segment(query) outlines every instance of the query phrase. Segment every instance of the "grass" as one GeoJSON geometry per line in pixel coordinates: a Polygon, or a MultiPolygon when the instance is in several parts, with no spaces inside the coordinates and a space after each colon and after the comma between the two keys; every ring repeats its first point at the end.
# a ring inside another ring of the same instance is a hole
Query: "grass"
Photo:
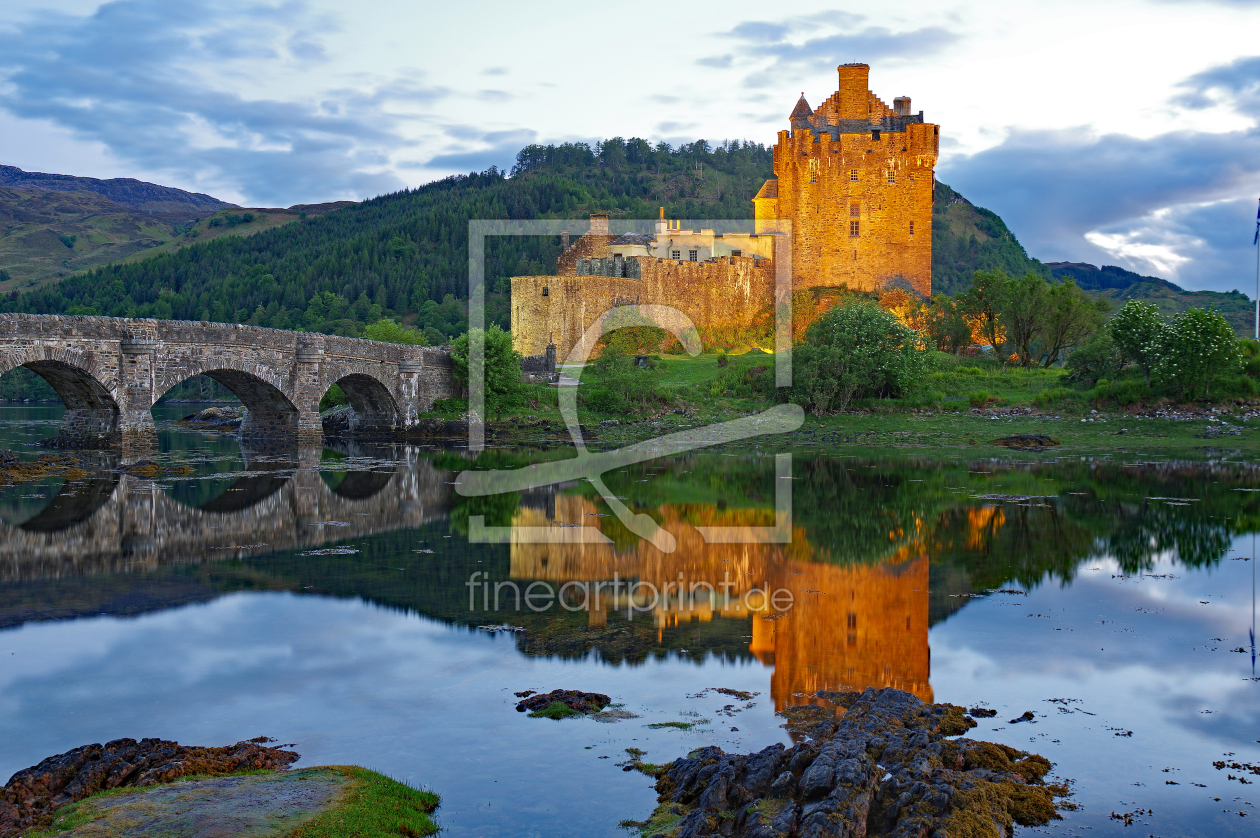
{"type": "MultiPolygon", "coordinates": [[[[305,772],[329,771],[338,773],[349,779],[339,803],[290,830],[280,834],[279,838],[392,838],[436,835],[439,829],[430,816],[440,803],[440,798],[432,792],[420,791],[373,771],[356,766],[327,766],[301,770],[305,772]]],[[[27,833],[27,838],[54,838],[99,819],[102,813],[94,804],[100,800],[138,794],[156,787],[145,786],[106,790],[57,810],[55,823],[48,827],[27,833]]],[[[274,774],[278,772],[252,770],[222,776],[244,776],[274,774]]],[[[202,776],[188,776],[175,782],[180,783],[208,779],[202,776]]]]}
{"type": "Polygon", "coordinates": [[[711,721],[707,719],[698,719],[692,722],[674,721],[648,724],[647,727],[653,729],[663,729],[672,728],[682,730],[690,730],[698,726],[707,724],[711,721]]]}
{"type": "Polygon", "coordinates": [[[581,716],[583,714],[570,708],[564,702],[556,701],[551,703],[545,708],[529,713],[529,717],[539,717],[557,720],[574,716],[581,716]]]}
{"type": "Polygon", "coordinates": [[[351,783],[340,805],[324,812],[290,832],[285,838],[390,838],[428,836],[439,832],[430,816],[440,803],[440,798],[432,792],[420,791],[376,772],[356,766],[330,766],[350,779],[351,783]]]}

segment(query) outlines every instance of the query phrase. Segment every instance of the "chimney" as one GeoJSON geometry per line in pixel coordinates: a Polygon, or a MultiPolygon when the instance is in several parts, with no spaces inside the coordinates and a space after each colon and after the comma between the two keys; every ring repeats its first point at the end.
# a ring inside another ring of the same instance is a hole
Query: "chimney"
{"type": "Polygon", "coordinates": [[[911,113],[911,101],[910,97],[902,96],[894,99],[894,111],[897,116],[905,117],[909,117],[911,113]]]}
{"type": "Polygon", "coordinates": [[[839,117],[845,119],[870,119],[869,97],[869,65],[858,63],[839,65],[839,117]]]}
{"type": "Polygon", "coordinates": [[[589,234],[594,236],[597,235],[610,235],[609,228],[609,216],[606,214],[592,214],[590,217],[590,225],[589,234]]]}
{"type": "Polygon", "coordinates": [[[566,230],[561,233],[562,252],[568,250],[570,246],[570,234],[568,230],[566,230]]]}

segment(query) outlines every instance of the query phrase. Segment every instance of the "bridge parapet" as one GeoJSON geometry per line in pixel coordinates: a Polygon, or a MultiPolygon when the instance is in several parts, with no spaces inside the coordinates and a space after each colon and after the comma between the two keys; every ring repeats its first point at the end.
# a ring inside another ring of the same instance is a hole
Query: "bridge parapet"
{"type": "Polygon", "coordinates": [[[302,333],[236,324],[64,315],[0,314],[0,374],[18,366],[27,366],[48,381],[67,406],[62,433],[71,438],[98,438],[111,444],[133,437],[154,438],[150,408],[168,389],[195,375],[204,374],[230,389],[248,409],[242,432],[243,438],[302,437],[316,440],[323,434],[317,407],[330,386],[340,384],[355,411],[352,432],[380,434],[402,429],[439,399],[461,395],[447,349],[409,346],[313,333],[302,333]]]}

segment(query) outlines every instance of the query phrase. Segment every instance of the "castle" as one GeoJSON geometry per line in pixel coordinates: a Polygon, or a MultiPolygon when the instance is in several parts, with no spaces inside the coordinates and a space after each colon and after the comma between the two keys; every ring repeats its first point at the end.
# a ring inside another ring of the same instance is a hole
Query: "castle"
{"type": "Polygon", "coordinates": [[[774,297],[775,259],[790,259],[793,290],[845,287],[866,292],[898,287],[925,297],[931,294],[931,230],[935,164],[939,149],[939,127],[910,112],[910,98],[898,97],[890,108],[869,90],[869,65],[848,63],[839,67],[839,90],[814,110],[802,95],[790,115],[790,129],[780,131],[774,149],[774,175],[754,196],[754,233],[736,233],[686,229],[661,215],[653,235],[612,234],[607,216],[592,215],[590,229],[558,258],[556,276],[512,278],[511,319],[514,347],[523,355],[538,355],[553,343],[562,361],[587,328],[612,306],[657,303],[676,307],[693,319],[707,346],[738,342],[759,327],[768,334],[774,297]]]}

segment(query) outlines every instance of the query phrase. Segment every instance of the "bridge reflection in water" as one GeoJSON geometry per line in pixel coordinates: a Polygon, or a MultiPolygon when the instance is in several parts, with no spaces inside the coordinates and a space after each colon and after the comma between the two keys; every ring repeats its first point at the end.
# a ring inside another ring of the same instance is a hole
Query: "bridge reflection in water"
{"type": "MultiPolygon", "coordinates": [[[[931,701],[929,644],[929,558],[921,549],[905,548],[878,564],[843,565],[812,561],[807,532],[795,529],[791,544],[707,544],[697,526],[766,526],[772,513],[694,506],[657,508],[651,516],[678,539],[678,550],[667,555],[641,539],[623,548],[599,543],[528,543],[515,537],[511,544],[511,577],[515,580],[543,580],[558,587],[567,582],[607,583],[600,599],[584,595],[572,597],[572,608],[585,606],[591,626],[605,625],[610,611],[648,610],[659,632],[693,620],[749,619],[748,650],[765,664],[774,666],[770,689],[776,708],[806,703],[828,704],[813,695],[819,690],[894,686],[931,701]],[[791,592],[792,607],[777,611],[770,600],[775,591],[791,592]],[[614,589],[614,581],[644,583],[614,589]]],[[[612,529],[593,502],[578,495],[558,495],[553,510],[521,507],[512,523],[519,529],[577,524],[612,529]]]]}
{"type": "MultiPolygon", "coordinates": [[[[895,686],[930,701],[929,608],[929,561],[925,548],[905,546],[876,563],[844,564],[818,560],[804,528],[795,528],[791,544],[706,544],[696,527],[767,526],[773,510],[721,509],[712,504],[660,505],[649,513],[678,539],[678,549],[669,555],[629,535],[618,544],[535,544],[514,536],[508,551],[508,576],[522,588],[533,582],[609,583],[596,608],[588,601],[587,626],[605,628],[613,611],[620,624],[630,607],[635,623],[651,620],[658,639],[692,622],[746,621],[747,629],[722,632],[744,637],[748,654],[772,669],[769,689],[776,709],[803,703],[829,704],[813,696],[818,690],[895,686]],[[630,592],[611,588],[614,578],[644,584],[630,592]],[[792,606],[777,610],[783,601],[781,591],[791,592],[792,606]],[[646,586],[666,594],[654,600],[646,586]]],[[[69,483],[40,513],[18,525],[0,525],[0,584],[100,574],[142,574],[167,566],[241,559],[264,569],[264,556],[425,526],[451,517],[453,476],[413,447],[345,444],[339,449],[351,462],[343,478],[331,487],[320,467],[321,449],[308,449],[295,458],[246,456],[246,465],[228,489],[197,508],[180,502],[163,490],[170,477],[145,478],[102,460],[91,479],[69,483]]],[[[613,536],[618,525],[587,497],[548,489],[524,500],[513,516],[513,531],[591,522],[613,536]]],[[[467,602],[466,576],[420,567],[419,585],[452,588],[451,599],[467,602]]],[[[434,614],[442,619],[531,623],[528,615],[507,605],[497,613],[434,614]]],[[[463,545],[477,559],[502,547],[463,545]]]]}
{"type": "Polygon", "coordinates": [[[215,480],[236,477],[231,486],[207,503],[194,508],[163,492],[162,483],[173,478],[130,473],[102,457],[88,479],[65,483],[56,497],[34,517],[17,525],[0,525],[0,581],[7,582],[89,574],[137,572],[167,565],[241,558],[294,549],[307,549],[350,538],[419,527],[448,516],[451,504],[449,473],[438,470],[415,449],[402,446],[360,446],[350,443],[335,448],[339,453],[368,459],[370,464],[350,471],[334,488],[324,481],[319,466],[322,449],[308,449],[288,457],[246,455],[246,469],[233,475],[214,475],[215,480]]]}

